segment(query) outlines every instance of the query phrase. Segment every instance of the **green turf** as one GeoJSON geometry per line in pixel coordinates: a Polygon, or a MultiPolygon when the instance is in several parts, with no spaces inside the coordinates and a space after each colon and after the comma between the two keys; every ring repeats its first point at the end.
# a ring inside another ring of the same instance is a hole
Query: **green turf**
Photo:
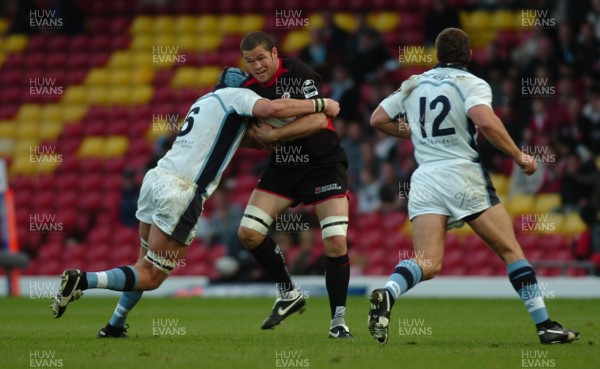
{"type": "Polygon", "coordinates": [[[0,367],[4,369],[41,367],[82,368],[175,368],[307,368],[462,368],[600,368],[599,300],[551,300],[547,302],[552,316],[569,327],[580,330],[582,337],[578,342],[567,345],[541,346],[529,318],[519,300],[417,299],[402,299],[393,312],[389,343],[383,347],[370,337],[366,328],[368,304],[366,298],[353,298],[349,300],[347,321],[355,338],[351,340],[334,340],[326,338],[329,319],[327,299],[311,297],[304,315],[290,317],[284,324],[271,331],[260,331],[260,324],[273,304],[271,299],[145,298],[130,315],[130,340],[99,340],[95,338],[98,329],[104,325],[112,312],[116,298],[95,298],[85,297],[70,306],[62,319],[52,318],[48,300],[0,299],[0,367]],[[161,327],[162,332],[171,334],[153,337],[153,321],[169,325],[161,327]],[[408,329],[421,335],[399,335],[399,317],[408,329]],[[32,354],[53,356],[53,360],[39,361],[29,361],[32,354]],[[522,362],[524,353],[544,360],[522,362]],[[423,324],[413,330],[415,319],[423,324]]]}

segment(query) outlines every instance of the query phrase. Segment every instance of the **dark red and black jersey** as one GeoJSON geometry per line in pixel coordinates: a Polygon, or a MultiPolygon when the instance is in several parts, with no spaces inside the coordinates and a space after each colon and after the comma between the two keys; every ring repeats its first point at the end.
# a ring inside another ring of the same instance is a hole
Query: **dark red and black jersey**
{"type": "MultiPolygon", "coordinates": [[[[309,99],[324,98],[322,88],[323,84],[321,76],[306,64],[297,59],[279,59],[279,65],[271,80],[265,83],[261,83],[252,76],[243,85],[261,96],[272,100],[280,98],[309,99]]],[[[340,140],[332,125],[332,120],[328,118],[328,128],[309,136],[285,143],[286,146],[302,147],[302,154],[308,154],[311,165],[338,162],[347,160],[345,152],[340,145],[340,140]]],[[[271,165],[286,165],[276,160],[274,151],[271,157],[271,165]]]]}

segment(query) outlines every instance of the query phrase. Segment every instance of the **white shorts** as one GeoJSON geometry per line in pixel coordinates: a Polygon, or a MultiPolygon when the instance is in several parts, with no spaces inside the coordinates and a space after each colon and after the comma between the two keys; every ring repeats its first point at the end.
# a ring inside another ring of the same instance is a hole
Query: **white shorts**
{"type": "Polygon", "coordinates": [[[199,201],[194,201],[196,197],[202,195],[196,193],[197,185],[188,178],[160,167],[156,167],[148,171],[143,180],[138,201],[138,209],[135,217],[142,222],[155,225],[165,233],[172,237],[182,244],[189,245],[193,239],[196,232],[198,220],[202,212],[202,205],[194,206],[199,201]]]}
{"type": "Polygon", "coordinates": [[[411,220],[417,216],[425,214],[437,214],[449,216],[447,229],[463,227],[464,223],[463,219],[469,216],[483,211],[500,202],[489,176],[480,164],[460,159],[454,160],[444,160],[419,166],[412,175],[411,180],[408,205],[409,216],[411,220]]]}

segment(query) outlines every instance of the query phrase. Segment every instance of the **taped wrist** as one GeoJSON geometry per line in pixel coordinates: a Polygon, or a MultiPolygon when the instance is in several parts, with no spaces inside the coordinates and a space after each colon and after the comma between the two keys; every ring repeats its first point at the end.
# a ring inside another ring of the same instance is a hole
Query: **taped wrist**
{"type": "Polygon", "coordinates": [[[326,107],[326,100],[323,98],[316,98],[318,99],[313,99],[313,105],[314,111],[315,113],[319,113],[325,111],[326,107]]]}

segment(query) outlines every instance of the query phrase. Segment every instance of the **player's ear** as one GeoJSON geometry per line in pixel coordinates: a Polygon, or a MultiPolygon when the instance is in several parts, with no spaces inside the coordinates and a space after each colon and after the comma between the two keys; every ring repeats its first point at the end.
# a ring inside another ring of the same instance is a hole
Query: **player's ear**
{"type": "Polygon", "coordinates": [[[472,49],[470,49],[469,52],[469,63],[471,61],[472,57],[472,49]]]}
{"type": "Polygon", "coordinates": [[[276,47],[273,47],[271,51],[272,58],[277,58],[278,56],[278,51],[276,47]]]}

